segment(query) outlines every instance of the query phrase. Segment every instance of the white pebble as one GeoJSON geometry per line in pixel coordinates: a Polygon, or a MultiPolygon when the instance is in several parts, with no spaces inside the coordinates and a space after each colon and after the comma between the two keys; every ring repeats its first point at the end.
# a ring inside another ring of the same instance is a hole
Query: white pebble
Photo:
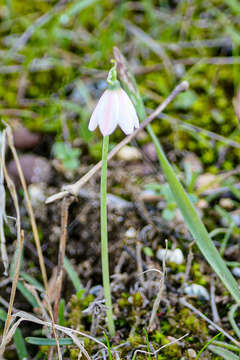
{"type": "Polygon", "coordinates": [[[171,250],[161,249],[158,250],[156,255],[158,259],[162,261],[165,256],[166,256],[166,260],[167,262],[171,262],[177,264],[182,264],[184,261],[184,257],[182,252],[181,249],[177,248],[175,250],[171,250]]]}
{"type": "Polygon", "coordinates": [[[121,149],[120,149],[117,155],[118,159],[126,161],[131,161],[138,160],[142,159],[142,155],[140,151],[136,148],[131,146],[126,145],[121,149]]]}
{"type": "Polygon", "coordinates": [[[126,231],[125,236],[130,239],[136,238],[137,234],[136,229],[132,227],[131,227],[126,231]]]}
{"type": "Polygon", "coordinates": [[[191,284],[193,285],[189,285],[184,288],[184,293],[191,297],[195,297],[201,299],[199,300],[204,300],[206,301],[210,299],[208,292],[204,287],[198,284],[191,284]]]}
{"type": "Polygon", "coordinates": [[[232,271],[233,275],[239,278],[240,278],[240,267],[234,267],[232,271]]]}

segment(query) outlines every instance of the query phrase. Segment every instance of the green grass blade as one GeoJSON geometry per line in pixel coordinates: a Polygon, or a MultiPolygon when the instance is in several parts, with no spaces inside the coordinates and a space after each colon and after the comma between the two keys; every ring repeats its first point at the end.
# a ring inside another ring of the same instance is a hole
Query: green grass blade
{"type": "Polygon", "coordinates": [[[156,136],[150,127],[149,132],[153,140],[158,155],[159,161],[161,165],[165,176],[170,187],[176,202],[184,218],[186,224],[200,250],[213,269],[222,281],[237,303],[240,304],[240,292],[236,281],[227,267],[225,262],[220,255],[209,236],[207,231],[196,210],[182,186],[178,180],[171,166],[166,157],[156,136]]]}
{"type": "Polygon", "coordinates": [[[106,334],[105,332],[104,335],[106,342],[108,350],[109,360],[113,360],[111,352],[111,348],[109,340],[107,335],[106,334]]]}
{"type": "Polygon", "coordinates": [[[25,286],[21,281],[18,281],[17,286],[17,288],[22,294],[29,303],[34,307],[39,307],[39,306],[35,298],[32,294],[25,286]]]}
{"type": "Polygon", "coordinates": [[[220,356],[225,360],[239,360],[239,357],[233,353],[228,350],[217,346],[211,345],[209,345],[208,349],[212,351],[215,354],[220,356]]]}
{"type": "Polygon", "coordinates": [[[30,275],[24,272],[20,272],[20,277],[24,279],[25,281],[34,286],[41,291],[44,291],[44,287],[43,286],[40,282],[30,275]]]}
{"type": "Polygon", "coordinates": [[[221,332],[219,333],[207,342],[198,353],[196,358],[195,358],[196,360],[200,358],[200,356],[211,343],[218,337],[222,334],[221,332]]]}
{"type": "MultiPolygon", "coordinates": [[[[159,161],[176,202],[184,218],[184,220],[188,228],[202,253],[211,266],[238,304],[240,304],[240,291],[237,283],[233,276],[227,267],[225,262],[220,255],[209,236],[207,231],[196,210],[175,174],[173,169],[166,157],[158,139],[152,129],[151,125],[147,125],[147,129],[155,146],[159,161]]],[[[125,59],[116,47],[113,52],[118,63],[119,76],[124,88],[127,92],[135,106],[140,120],[141,121],[146,120],[146,113],[141,96],[137,87],[135,79],[129,68],[125,59]]]]}
{"type": "Polygon", "coordinates": [[[59,305],[59,324],[60,326],[64,326],[66,325],[65,316],[65,300],[63,299],[61,299],[59,305]]]}
{"type": "Polygon", "coordinates": [[[17,353],[19,360],[25,360],[29,359],[29,357],[25,343],[24,339],[20,330],[21,329],[17,329],[13,337],[13,338],[16,348],[17,353]]]}
{"type": "Polygon", "coordinates": [[[76,290],[76,292],[78,292],[84,288],[79,279],[78,275],[71,264],[69,260],[65,257],[64,260],[64,267],[75,288],[76,290]]]}
{"type": "MultiPolygon", "coordinates": [[[[50,338],[32,337],[28,337],[24,339],[27,343],[40,346],[56,346],[56,339],[54,338],[50,338]]],[[[73,340],[70,338],[58,338],[58,341],[60,346],[67,345],[71,345],[73,344],[73,340]]]]}

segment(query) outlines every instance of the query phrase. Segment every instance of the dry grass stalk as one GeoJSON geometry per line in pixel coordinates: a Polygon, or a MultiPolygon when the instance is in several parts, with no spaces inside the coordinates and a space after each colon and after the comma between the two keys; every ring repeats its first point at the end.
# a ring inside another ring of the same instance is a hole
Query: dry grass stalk
{"type": "MultiPolygon", "coordinates": [[[[48,298],[46,295],[45,300],[47,303],[48,309],[50,316],[52,324],[52,331],[55,338],[56,342],[58,357],[59,360],[62,360],[62,356],[58,339],[58,334],[57,336],[56,328],[55,324],[54,317],[51,305],[49,301],[48,302],[48,298]]],[[[48,358],[49,360],[52,359],[53,353],[53,348],[50,348],[49,356],[48,358]]]]}
{"type": "Polygon", "coordinates": [[[137,240],[136,247],[136,255],[137,265],[137,269],[139,276],[142,287],[144,288],[146,287],[145,282],[143,271],[142,257],[141,256],[142,245],[139,240],[138,242],[137,240]]]}
{"type": "Polygon", "coordinates": [[[148,355],[152,355],[154,356],[162,350],[162,349],[171,345],[178,342],[188,336],[189,335],[188,333],[179,338],[164,345],[160,347],[160,348],[153,352],[150,352],[138,349],[136,351],[135,349],[134,356],[132,357],[136,358],[136,354],[139,353],[145,354],[148,355]]]}
{"type": "Polygon", "coordinates": [[[0,175],[0,232],[1,250],[1,254],[2,260],[4,267],[4,275],[8,276],[8,271],[9,263],[7,251],[6,246],[6,242],[4,228],[4,223],[7,223],[7,218],[5,209],[6,201],[6,196],[4,184],[4,171],[5,157],[6,139],[6,135],[4,130],[2,134],[0,141],[1,150],[1,154],[0,175]]]}
{"type": "Polygon", "coordinates": [[[211,278],[210,288],[210,292],[211,306],[213,318],[214,323],[222,324],[219,316],[215,299],[215,279],[213,275],[211,278]]]}
{"type": "Polygon", "coordinates": [[[61,213],[61,236],[59,245],[58,260],[57,276],[56,283],[56,296],[54,306],[54,321],[57,322],[58,318],[59,303],[60,301],[62,285],[63,275],[63,268],[65,253],[67,237],[68,212],[69,207],[72,201],[72,199],[68,197],[66,197],[62,200],[61,213]]]}
{"type": "Polygon", "coordinates": [[[0,348],[0,356],[4,354],[6,343],[7,345],[8,332],[11,324],[12,318],[12,313],[13,305],[15,297],[18,279],[19,278],[20,262],[23,245],[24,239],[24,232],[22,229],[21,233],[20,240],[18,244],[18,250],[16,254],[15,267],[13,281],[10,298],[9,303],[8,311],[3,334],[2,341],[0,348]]]}
{"type": "MultiPolygon", "coordinates": [[[[102,342],[96,338],[93,337],[87,334],[77,330],[54,324],[56,330],[58,330],[62,332],[68,336],[73,337],[70,335],[74,334],[79,335],[83,337],[85,337],[101,346],[103,348],[107,350],[108,350],[107,346],[102,342]]],[[[28,321],[44,326],[52,328],[53,324],[50,322],[44,321],[40,319],[33,315],[23,311],[19,311],[12,316],[16,318],[18,317],[21,318],[17,321],[20,323],[22,321],[28,321]]]]}
{"type": "Polygon", "coordinates": [[[193,249],[194,241],[192,241],[189,245],[189,252],[188,254],[186,268],[184,276],[184,280],[181,287],[180,291],[183,292],[185,286],[189,278],[190,273],[193,259],[194,258],[193,249]]]}
{"type": "Polygon", "coordinates": [[[48,285],[46,269],[45,266],[41,247],[40,242],[38,231],[34,214],[30,199],[27,188],[27,186],[19,160],[14,144],[12,132],[11,128],[7,125],[6,132],[9,146],[12,152],[17,168],[22,187],[23,187],[26,204],[27,208],[30,218],[33,234],[34,239],[35,241],[39,259],[40,267],[43,279],[43,281],[45,289],[47,289],[48,285]]]}
{"type": "Polygon", "coordinates": [[[222,332],[223,335],[233,342],[233,343],[239,347],[240,347],[240,342],[235,339],[227,332],[218,325],[212,321],[197,309],[192,305],[185,300],[185,298],[181,298],[179,301],[182,305],[188,308],[198,315],[198,316],[202,318],[216,329],[220,332],[222,332]]]}
{"type": "Polygon", "coordinates": [[[151,317],[149,322],[148,331],[152,331],[154,326],[154,323],[156,316],[160,303],[161,299],[162,299],[162,295],[164,287],[164,283],[166,270],[166,258],[168,246],[168,242],[166,239],[166,251],[163,257],[162,263],[162,267],[163,269],[161,274],[161,278],[160,280],[158,293],[156,299],[155,299],[151,315],[151,317]]]}

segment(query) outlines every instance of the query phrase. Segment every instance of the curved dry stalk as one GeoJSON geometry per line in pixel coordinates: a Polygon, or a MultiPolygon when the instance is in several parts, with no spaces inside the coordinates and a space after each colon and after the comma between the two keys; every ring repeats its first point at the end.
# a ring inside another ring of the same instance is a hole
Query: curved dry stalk
{"type": "MultiPolygon", "coordinates": [[[[18,245],[18,250],[16,258],[14,275],[9,304],[6,322],[5,323],[4,330],[2,338],[2,342],[0,348],[0,357],[2,356],[5,350],[5,346],[7,345],[9,337],[12,334],[12,327],[9,332],[9,330],[12,320],[12,310],[15,296],[16,292],[18,279],[19,277],[20,263],[23,244],[24,238],[24,232],[22,229],[21,233],[20,240],[17,245],[18,245]]],[[[13,333],[14,334],[15,330],[13,333]]]]}
{"type": "Polygon", "coordinates": [[[48,285],[48,283],[46,270],[39,237],[37,226],[33,210],[28,192],[26,183],[18,156],[17,152],[14,145],[13,136],[11,128],[8,124],[6,130],[7,137],[8,143],[14,158],[21,183],[22,186],[24,191],[24,194],[26,202],[27,210],[29,214],[34,238],[38,254],[41,272],[42,274],[44,286],[47,291],[48,285]]]}
{"type": "Polygon", "coordinates": [[[223,329],[212,321],[197,309],[192,305],[185,300],[185,298],[183,298],[179,300],[180,304],[181,304],[184,306],[185,306],[191,310],[210,324],[216,329],[220,332],[222,332],[224,336],[228,338],[230,340],[236,345],[239,347],[240,347],[240,342],[235,339],[228,333],[223,329]]]}
{"type": "Polygon", "coordinates": [[[166,251],[163,257],[162,263],[162,267],[163,269],[161,278],[159,284],[159,288],[157,296],[154,302],[150,320],[149,322],[148,331],[152,331],[153,329],[154,322],[160,303],[162,296],[164,285],[165,276],[166,270],[166,258],[168,247],[168,242],[166,239],[166,251]]]}
{"type": "Polygon", "coordinates": [[[167,347],[175,343],[176,343],[189,335],[189,333],[186,334],[179,338],[164,345],[160,347],[160,348],[153,352],[149,352],[144,350],[140,350],[140,349],[135,350],[134,355],[132,359],[136,359],[137,353],[140,353],[148,355],[155,355],[160,352],[163,348],[167,347]]]}

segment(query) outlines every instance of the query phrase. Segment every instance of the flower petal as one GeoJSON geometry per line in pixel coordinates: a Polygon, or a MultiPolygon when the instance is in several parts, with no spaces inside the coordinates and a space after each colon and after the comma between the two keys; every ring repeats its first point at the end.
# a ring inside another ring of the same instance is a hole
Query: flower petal
{"type": "Polygon", "coordinates": [[[107,95],[107,89],[102,95],[99,100],[91,116],[88,128],[90,131],[94,131],[99,124],[98,121],[99,117],[99,113],[102,113],[107,95]]]}
{"type": "Polygon", "coordinates": [[[138,128],[139,126],[139,121],[137,116],[136,111],[129,97],[126,92],[122,89],[119,89],[118,92],[119,103],[120,105],[119,116],[118,123],[122,130],[126,135],[131,134],[134,130],[134,128],[138,128]]]}
{"type": "Polygon", "coordinates": [[[117,90],[107,90],[105,91],[106,95],[104,101],[104,105],[101,109],[101,110],[98,114],[98,122],[101,133],[105,136],[111,134],[115,129],[116,128],[119,115],[119,100],[117,94],[117,90]]]}

